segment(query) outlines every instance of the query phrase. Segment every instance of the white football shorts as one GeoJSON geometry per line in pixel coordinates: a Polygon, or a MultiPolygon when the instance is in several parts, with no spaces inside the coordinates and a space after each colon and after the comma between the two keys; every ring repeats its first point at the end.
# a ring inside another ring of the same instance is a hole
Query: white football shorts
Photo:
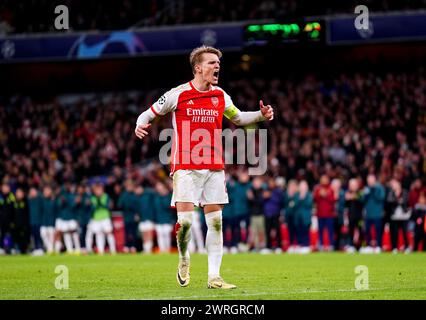
{"type": "Polygon", "coordinates": [[[171,204],[174,208],[176,202],[191,202],[196,206],[204,206],[210,204],[226,204],[229,202],[226,187],[225,174],[224,170],[214,170],[205,169],[201,170],[178,170],[173,175],[173,194],[171,204]]]}
{"type": "Polygon", "coordinates": [[[91,220],[88,226],[91,232],[96,233],[102,232],[103,233],[110,233],[114,230],[113,229],[112,223],[110,218],[106,218],[108,219],[98,220],[91,220]]]}
{"type": "Polygon", "coordinates": [[[76,220],[65,220],[58,218],[55,221],[55,229],[61,232],[67,232],[76,231],[78,228],[78,224],[76,220]]]}
{"type": "Polygon", "coordinates": [[[147,232],[153,230],[154,230],[154,223],[152,221],[148,220],[140,222],[138,226],[139,232],[147,232]]]}

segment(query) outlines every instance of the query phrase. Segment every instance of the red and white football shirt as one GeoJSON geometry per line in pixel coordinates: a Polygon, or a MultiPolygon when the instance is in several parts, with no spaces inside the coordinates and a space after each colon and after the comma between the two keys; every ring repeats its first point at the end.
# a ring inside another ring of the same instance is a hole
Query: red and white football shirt
{"type": "Polygon", "coordinates": [[[151,106],[151,110],[157,115],[164,115],[172,111],[173,130],[174,128],[171,158],[171,174],[180,169],[192,169],[197,170],[201,169],[220,170],[224,169],[222,150],[222,120],[224,112],[228,109],[233,107],[233,103],[229,95],[223,89],[213,85],[209,91],[198,91],[191,82],[179,86],[167,92],[162,96],[151,106]]]}

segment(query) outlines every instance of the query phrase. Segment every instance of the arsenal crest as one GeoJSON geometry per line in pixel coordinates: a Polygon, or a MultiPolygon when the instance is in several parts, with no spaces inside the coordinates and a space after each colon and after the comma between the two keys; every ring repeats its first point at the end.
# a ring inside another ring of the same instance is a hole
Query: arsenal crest
{"type": "Polygon", "coordinates": [[[214,107],[217,107],[219,102],[219,99],[217,97],[213,97],[212,96],[211,101],[214,107]]]}

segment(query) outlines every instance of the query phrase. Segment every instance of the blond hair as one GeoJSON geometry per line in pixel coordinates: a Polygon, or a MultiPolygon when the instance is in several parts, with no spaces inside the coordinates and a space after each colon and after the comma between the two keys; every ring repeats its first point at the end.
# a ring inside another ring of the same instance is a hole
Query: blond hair
{"type": "Polygon", "coordinates": [[[221,51],[213,47],[203,45],[203,46],[193,49],[190,55],[189,59],[193,74],[195,74],[195,65],[201,63],[202,61],[202,55],[205,53],[211,53],[217,55],[219,59],[220,57],[221,59],[222,55],[221,51]]]}

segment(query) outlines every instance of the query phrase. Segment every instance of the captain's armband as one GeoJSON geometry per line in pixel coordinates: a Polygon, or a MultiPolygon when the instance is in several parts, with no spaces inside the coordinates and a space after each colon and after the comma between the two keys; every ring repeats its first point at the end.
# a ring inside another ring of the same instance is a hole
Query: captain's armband
{"type": "Polygon", "coordinates": [[[239,112],[240,110],[236,107],[233,105],[229,106],[224,112],[224,114],[227,119],[231,119],[236,116],[239,112]]]}

